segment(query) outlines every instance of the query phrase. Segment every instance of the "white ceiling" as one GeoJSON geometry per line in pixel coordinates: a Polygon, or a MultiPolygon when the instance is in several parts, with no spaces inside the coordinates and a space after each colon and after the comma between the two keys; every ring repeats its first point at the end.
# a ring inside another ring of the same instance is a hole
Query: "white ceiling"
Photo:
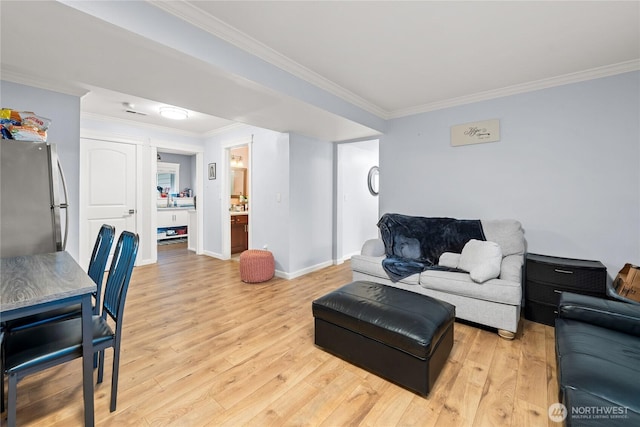
{"type": "Polygon", "coordinates": [[[190,2],[203,12],[224,22],[282,55],[360,97],[392,116],[423,106],[463,96],[568,74],[640,58],[640,14],[637,2],[513,2],[457,1],[441,2],[423,1],[409,2],[393,1],[371,2],[216,2],[190,2]]]}
{"type": "MultiPolygon", "coordinates": [[[[283,2],[261,1],[155,1],[150,4],[220,38],[289,73],[282,84],[286,89],[289,77],[295,76],[369,114],[386,119],[572,81],[638,69],[640,65],[640,3],[636,1],[440,2],[425,1],[283,2]]],[[[142,25],[133,14],[140,4],[119,4],[132,10],[129,23],[109,18],[97,2],[66,5],[55,2],[0,2],[2,23],[2,79],[85,94],[82,100],[82,112],[180,129],[201,134],[238,122],[336,140],[372,135],[380,130],[328,104],[309,102],[308,93],[284,93],[273,86],[240,75],[170,47],[168,42],[151,40],[135,30],[142,25]],[[168,123],[155,113],[160,105],[176,105],[190,110],[190,120],[168,123]],[[125,113],[121,102],[130,102],[147,117],[125,113]],[[93,7],[93,16],[82,12],[93,7]]],[[[157,38],[173,35],[169,28],[157,38]]]]}

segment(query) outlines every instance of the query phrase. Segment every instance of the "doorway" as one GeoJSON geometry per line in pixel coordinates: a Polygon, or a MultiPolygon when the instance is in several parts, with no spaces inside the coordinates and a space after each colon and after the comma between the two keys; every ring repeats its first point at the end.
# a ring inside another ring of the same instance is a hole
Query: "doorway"
{"type": "Polygon", "coordinates": [[[202,207],[204,170],[203,161],[203,148],[189,145],[177,149],[177,145],[159,145],[150,147],[148,160],[149,168],[149,188],[153,190],[149,195],[150,206],[149,223],[150,234],[147,240],[150,245],[150,263],[158,262],[158,250],[166,246],[158,244],[159,239],[164,240],[168,235],[179,242],[170,245],[173,247],[181,244],[180,251],[184,250],[185,255],[194,253],[199,255],[203,253],[203,241],[202,237],[203,223],[202,207]],[[158,179],[158,171],[163,174],[159,183],[158,179]]]}
{"type": "Polygon", "coordinates": [[[250,176],[248,167],[249,161],[249,145],[243,145],[235,147],[229,149],[229,188],[230,194],[229,201],[230,223],[230,252],[232,259],[239,259],[240,253],[249,248],[249,199],[250,197],[248,184],[250,176]]]}
{"type": "Polygon", "coordinates": [[[190,248],[189,242],[193,242],[195,236],[190,236],[190,232],[196,232],[193,225],[195,216],[195,184],[196,154],[182,154],[163,151],[159,149],[157,153],[156,187],[157,240],[158,250],[164,246],[171,245],[174,251],[179,249],[185,253],[190,249],[195,251],[193,243],[190,248]]]}
{"type": "Polygon", "coordinates": [[[237,142],[224,148],[225,166],[221,172],[224,178],[222,196],[225,202],[221,204],[223,210],[222,219],[223,254],[225,258],[238,260],[241,252],[250,248],[252,219],[251,212],[251,201],[253,197],[251,181],[251,147],[251,142],[237,142]]]}

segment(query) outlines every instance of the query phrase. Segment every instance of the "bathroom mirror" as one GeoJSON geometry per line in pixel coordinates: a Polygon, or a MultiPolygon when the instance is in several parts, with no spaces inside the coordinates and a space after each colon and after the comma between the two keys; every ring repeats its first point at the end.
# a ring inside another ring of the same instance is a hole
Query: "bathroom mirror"
{"type": "Polygon", "coordinates": [[[172,193],[178,193],[180,188],[179,185],[179,174],[180,164],[175,163],[157,162],[157,177],[158,197],[161,197],[161,194],[172,193]],[[162,188],[162,192],[158,189],[162,188]]]}
{"type": "Polygon", "coordinates": [[[231,192],[230,190],[231,197],[237,198],[241,195],[247,195],[246,186],[246,176],[247,168],[231,168],[231,192]]]}

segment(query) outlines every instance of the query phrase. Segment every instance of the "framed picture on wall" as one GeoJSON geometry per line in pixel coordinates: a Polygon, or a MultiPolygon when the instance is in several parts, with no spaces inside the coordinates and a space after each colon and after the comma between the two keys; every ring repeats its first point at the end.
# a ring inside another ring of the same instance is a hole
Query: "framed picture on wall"
{"type": "Polygon", "coordinates": [[[216,178],[216,163],[209,163],[208,166],[208,176],[209,180],[215,180],[216,178]]]}

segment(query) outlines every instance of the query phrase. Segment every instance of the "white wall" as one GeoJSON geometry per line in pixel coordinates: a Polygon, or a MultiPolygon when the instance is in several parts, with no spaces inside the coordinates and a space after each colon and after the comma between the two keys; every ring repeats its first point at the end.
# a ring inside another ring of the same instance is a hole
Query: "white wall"
{"type": "MultiPolygon", "coordinates": [[[[225,147],[243,144],[253,140],[250,157],[251,169],[251,185],[249,201],[250,231],[250,249],[261,249],[266,245],[274,255],[277,271],[281,276],[290,278],[330,264],[332,259],[333,201],[333,143],[294,134],[286,134],[249,126],[243,126],[228,132],[210,137],[206,140],[205,164],[216,162],[218,174],[228,173],[228,168],[223,167],[225,147]]],[[[228,224],[223,224],[221,206],[222,202],[221,175],[217,179],[205,181],[205,209],[207,213],[205,225],[205,252],[213,256],[221,256],[224,252],[222,247],[223,229],[228,224]]]]}
{"type": "Polygon", "coordinates": [[[426,216],[447,216],[463,218],[516,218],[523,224],[529,252],[568,257],[600,260],[606,265],[610,276],[615,276],[625,262],[640,263],[640,115],[638,97],[640,90],[640,72],[634,72],[392,120],[380,147],[381,167],[381,213],[392,212],[426,216]],[[500,119],[501,137],[500,142],[458,147],[450,147],[449,126],[492,118],[500,119]]]}
{"type": "Polygon", "coordinates": [[[2,107],[14,109],[20,111],[30,111],[52,120],[48,133],[48,142],[56,144],[60,161],[64,171],[69,193],[69,229],[67,251],[78,261],[79,235],[78,217],[79,213],[79,161],[80,101],[79,97],[36,88],[5,81],[0,81],[0,96],[2,107]]]}
{"type": "MultiPolygon", "coordinates": [[[[206,170],[208,163],[216,163],[217,179],[211,180],[205,179],[203,199],[205,212],[204,235],[204,252],[219,258],[224,252],[222,245],[223,232],[222,213],[222,176],[228,172],[228,165],[225,165],[224,148],[253,141],[250,158],[251,168],[249,209],[250,221],[250,249],[260,249],[267,245],[274,255],[277,270],[287,272],[289,271],[289,171],[289,135],[250,126],[243,126],[231,131],[211,136],[206,139],[204,161],[206,170]]],[[[231,226],[225,223],[224,227],[231,226]]]]}
{"type": "Polygon", "coordinates": [[[290,232],[290,273],[294,276],[300,275],[309,270],[323,267],[332,263],[333,242],[333,212],[334,208],[333,185],[333,143],[295,134],[290,134],[290,191],[291,195],[290,232]]]}
{"type": "Polygon", "coordinates": [[[249,204],[249,215],[252,216],[251,223],[250,243],[251,248],[260,249],[267,245],[269,250],[273,252],[276,263],[276,269],[283,272],[291,271],[289,238],[290,234],[289,224],[292,214],[290,206],[291,198],[289,185],[290,177],[289,165],[290,153],[290,146],[289,135],[257,128],[253,130],[254,141],[250,157],[251,167],[251,184],[249,204]]]}
{"type": "Polygon", "coordinates": [[[377,139],[352,143],[337,144],[337,153],[338,171],[337,202],[340,206],[338,216],[339,220],[337,237],[340,241],[338,259],[349,259],[352,254],[359,254],[364,241],[378,237],[377,222],[379,218],[379,196],[372,195],[368,189],[368,175],[371,167],[379,165],[379,142],[377,139]]]}

